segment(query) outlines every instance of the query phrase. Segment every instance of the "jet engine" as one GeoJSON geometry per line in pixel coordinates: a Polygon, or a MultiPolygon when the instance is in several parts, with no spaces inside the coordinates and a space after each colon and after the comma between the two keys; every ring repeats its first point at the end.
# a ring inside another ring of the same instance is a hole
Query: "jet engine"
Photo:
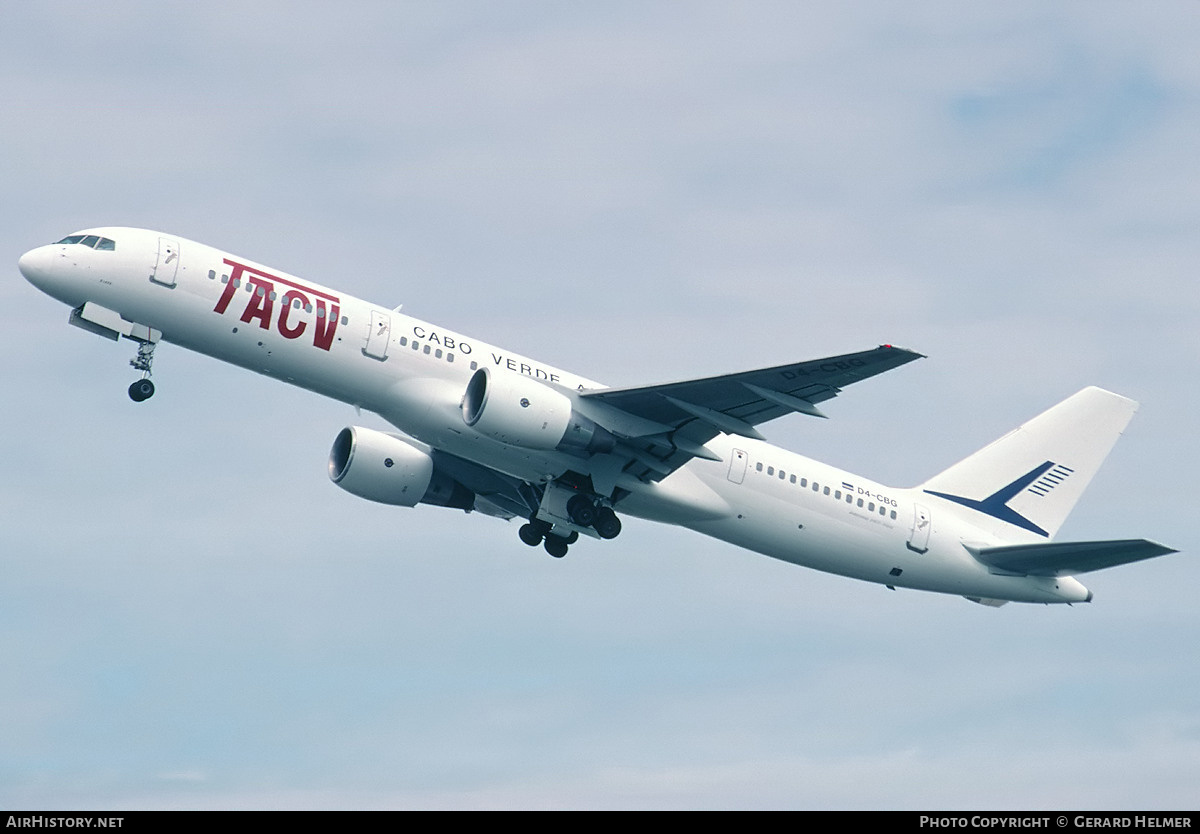
{"type": "Polygon", "coordinates": [[[462,415],[466,424],[482,434],[510,445],[542,450],[556,450],[579,453],[598,453],[612,451],[617,441],[611,433],[588,418],[576,413],[568,396],[532,378],[515,374],[492,374],[488,368],[480,368],[474,373],[467,386],[462,402],[462,415]]]}
{"type": "Polygon", "coordinates": [[[474,506],[474,494],[464,486],[435,468],[434,460],[429,454],[397,436],[353,425],[343,429],[335,439],[328,462],[329,476],[336,485],[357,496],[380,503],[410,507],[422,503],[468,510],[474,506]]]}

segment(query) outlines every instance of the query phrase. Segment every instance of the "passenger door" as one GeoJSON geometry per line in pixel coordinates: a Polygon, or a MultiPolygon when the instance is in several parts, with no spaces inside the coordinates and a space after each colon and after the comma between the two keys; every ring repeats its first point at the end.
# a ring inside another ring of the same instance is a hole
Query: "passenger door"
{"type": "Polygon", "coordinates": [[[156,261],[149,277],[152,281],[168,287],[175,287],[179,262],[179,246],[177,241],[160,236],[156,261]]]}
{"type": "Polygon", "coordinates": [[[385,313],[372,310],[371,319],[367,342],[363,350],[364,355],[382,361],[386,360],[390,339],[390,317],[385,313]]]}

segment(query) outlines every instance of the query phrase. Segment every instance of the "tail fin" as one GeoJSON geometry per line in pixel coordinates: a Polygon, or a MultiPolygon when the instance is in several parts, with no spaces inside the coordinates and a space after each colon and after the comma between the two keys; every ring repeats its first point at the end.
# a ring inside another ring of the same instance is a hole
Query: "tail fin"
{"type": "Polygon", "coordinates": [[[1023,542],[1047,540],[1055,535],[1138,408],[1136,402],[1099,388],[1089,386],[921,485],[919,489],[977,511],[980,525],[1002,539],[1023,542]]]}

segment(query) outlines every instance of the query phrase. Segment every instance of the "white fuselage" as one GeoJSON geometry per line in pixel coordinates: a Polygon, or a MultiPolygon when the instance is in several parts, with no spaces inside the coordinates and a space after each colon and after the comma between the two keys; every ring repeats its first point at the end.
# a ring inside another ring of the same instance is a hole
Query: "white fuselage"
{"type": "MultiPolygon", "coordinates": [[[[117,241],[112,252],[61,243],[37,248],[21,258],[21,271],[40,289],[74,308],[89,302],[161,333],[162,339],[380,414],[403,432],[429,446],[532,483],[542,483],[582,464],[579,456],[510,445],[483,436],[466,425],[459,410],[463,392],[476,367],[487,367],[495,374],[520,374],[568,390],[598,389],[602,385],[569,372],[198,243],[148,230],[108,227],[88,231],[117,241]]],[[[989,599],[1048,603],[1086,601],[1091,594],[1073,578],[998,575],[979,562],[964,548],[1004,543],[970,522],[969,513],[942,499],[916,490],[891,488],[757,440],[721,434],[706,444],[721,460],[695,459],[661,481],[648,483],[629,475],[618,475],[616,485],[631,493],[616,507],[619,512],[682,526],[791,563],[882,584],[989,599]]]]}

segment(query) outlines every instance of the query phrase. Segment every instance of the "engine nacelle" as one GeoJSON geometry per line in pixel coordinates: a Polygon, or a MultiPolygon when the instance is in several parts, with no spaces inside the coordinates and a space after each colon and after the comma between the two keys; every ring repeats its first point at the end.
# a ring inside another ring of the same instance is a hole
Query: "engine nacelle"
{"type": "Polygon", "coordinates": [[[456,481],[435,469],[434,462],[429,454],[396,436],[361,427],[346,427],[337,435],[330,454],[328,466],[330,479],[340,487],[359,497],[385,504],[410,507],[423,503],[471,510],[475,495],[456,481]]]}
{"type": "Polygon", "coordinates": [[[488,368],[479,368],[469,381],[462,402],[462,416],[466,424],[482,434],[510,445],[541,450],[555,450],[593,453],[612,451],[617,440],[612,434],[588,418],[576,413],[568,396],[534,379],[516,374],[493,375],[488,368]]]}

